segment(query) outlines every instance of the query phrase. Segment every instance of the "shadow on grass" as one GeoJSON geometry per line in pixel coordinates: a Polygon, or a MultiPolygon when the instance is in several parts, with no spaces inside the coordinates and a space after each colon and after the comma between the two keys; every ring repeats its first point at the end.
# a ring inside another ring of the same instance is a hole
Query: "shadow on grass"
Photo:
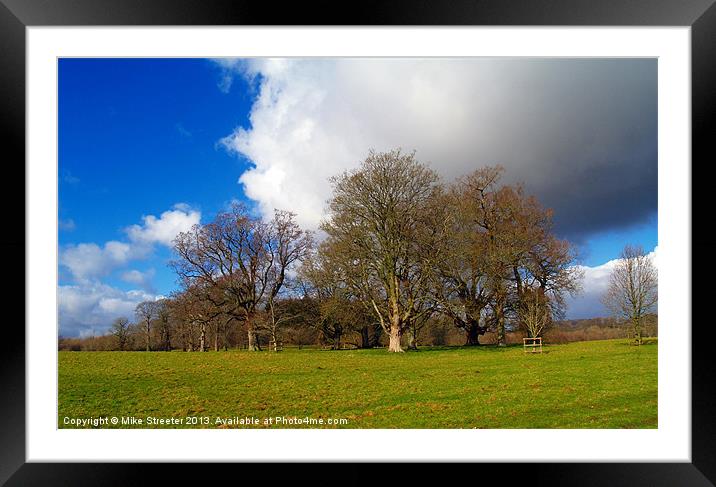
{"type": "Polygon", "coordinates": [[[620,345],[632,347],[643,347],[658,346],[658,337],[650,337],[642,339],[642,344],[638,345],[630,339],[619,340],[620,345]]]}
{"type": "Polygon", "coordinates": [[[430,346],[420,347],[416,350],[406,350],[409,352],[434,352],[457,351],[464,351],[469,350],[480,351],[499,352],[507,350],[513,350],[517,348],[522,348],[522,344],[510,344],[501,347],[491,344],[485,344],[487,345],[463,346],[430,346]]]}
{"type": "MultiPolygon", "coordinates": [[[[462,351],[471,351],[491,353],[496,353],[511,350],[523,350],[523,344],[509,344],[501,347],[494,344],[483,344],[474,346],[458,345],[430,346],[420,346],[416,349],[403,348],[405,353],[457,352],[462,351]]],[[[304,351],[319,352],[387,352],[387,347],[363,348],[350,348],[336,349],[305,346],[300,349],[297,347],[286,347],[286,349],[296,352],[304,351]]],[[[657,338],[645,340],[642,346],[656,345],[657,338]]],[[[550,353],[549,347],[554,346],[559,344],[546,344],[542,354],[550,353]]],[[[624,345],[632,345],[624,341],[624,345]]],[[[534,353],[536,356],[540,353],[534,353]]]]}

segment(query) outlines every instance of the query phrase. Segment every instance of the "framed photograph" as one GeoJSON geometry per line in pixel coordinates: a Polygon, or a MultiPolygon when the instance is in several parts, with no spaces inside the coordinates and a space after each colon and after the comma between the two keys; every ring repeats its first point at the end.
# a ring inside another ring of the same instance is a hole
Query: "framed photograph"
{"type": "MultiPolygon", "coordinates": [[[[25,329],[7,324],[3,367],[1,480],[9,485],[122,485],[146,482],[146,470],[160,469],[166,481],[209,478],[200,463],[258,462],[255,481],[315,474],[315,462],[481,463],[478,468],[504,472],[506,462],[525,480],[562,485],[713,485],[716,474],[709,329],[693,313],[709,288],[692,279],[692,263],[705,256],[711,240],[691,236],[707,203],[696,198],[700,167],[713,158],[712,135],[716,10],[711,1],[636,6],[625,2],[454,2],[448,6],[402,3],[356,7],[349,19],[314,16],[314,8],[264,12],[245,2],[27,2],[1,0],[2,117],[22,190],[5,192],[8,207],[24,196],[25,216],[12,210],[5,243],[10,262],[9,275],[25,274],[25,329]],[[265,462],[292,462],[291,472],[275,470],[265,462]]],[[[355,482],[370,479],[365,465],[337,465],[337,471],[355,482]]],[[[423,474],[410,465],[406,478],[423,474]]]]}

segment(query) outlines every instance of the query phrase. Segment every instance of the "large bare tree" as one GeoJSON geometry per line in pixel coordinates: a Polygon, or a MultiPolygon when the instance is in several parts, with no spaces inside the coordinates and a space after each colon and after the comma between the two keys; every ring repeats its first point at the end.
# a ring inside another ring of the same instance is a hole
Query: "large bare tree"
{"type": "Polygon", "coordinates": [[[485,168],[457,180],[442,197],[436,200],[436,210],[449,230],[444,233],[444,244],[439,252],[436,268],[439,278],[435,287],[435,295],[439,311],[451,319],[456,326],[465,332],[466,338],[465,346],[479,345],[479,336],[486,332],[487,327],[484,323],[484,312],[491,302],[496,287],[490,287],[490,281],[488,226],[486,222],[486,196],[492,189],[501,174],[499,168],[485,168]]]}
{"type": "Polygon", "coordinates": [[[619,259],[614,267],[610,276],[608,287],[603,297],[603,304],[617,316],[628,321],[631,325],[635,343],[639,345],[642,343],[642,322],[645,315],[656,308],[658,296],[658,275],[657,270],[650,257],[640,246],[626,245],[622,251],[619,259]]]}
{"type": "Polygon", "coordinates": [[[359,168],[332,178],[333,194],[329,202],[330,217],[321,225],[333,250],[346,269],[346,278],[355,293],[375,314],[383,329],[389,336],[389,352],[402,352],[401,337],[412,321],[432,310],[423,303],[431,298],[425,287],[429,286],[435,254],[435,246],[440,240],[434,229],[422,220],[430,211],[432,201],[440,190],[437,173],[415,160],[414,153],[406,154],[397,149],[387,152],[371,151],[359,168]]]}
{"type": "Polygon", "coordinates": [[[246,207],[236,203],[229,211],[218,215],[213,222],[205,225],[195,225],[190,231],[179,234],[175,240],[174,250],[179,257],[171,262],[185,287],[198,286],[206,291],[203,297],[216,307],[223,308],[227,313],[245,324],[247,333],[249,350],[259,350],[257,335],[259,321],[256,317],[262,306],[268,310],[286,281],[288,271],[303,258],[312,245],[312,235],[299,228],[293,213],[276,210],[272,221],[266,222],[252,216],[246,207]]]}
{"type": "Polygon", "coordinates": [[[560,315],[564,308],[564,295],[578,293],[581,274],[574,264],[575,254],[570,243],[555,237],[552,232],[552,212],[542,207],[536,199],[526,194],[523,187],[500,184],[503,168],[487,166],[460,178],[451,186],[445,206],[448,210],[445,220],[450,221],[453,228],[448,234],[450,243],[443,253],[440,268],[442,278],[441,309],[454,320],[456,325],[466,331],[468,345],[478,344],[478,336],[490,326],[497,332],[498,345],[505,345],[505,324],[509,317],[518,318],[525,289],[538,288],[543,297],[540,302],[548,304],[550,314],[560,315]],[[481,316],[487,316],[485,325],[480,325],[481,316]]]}

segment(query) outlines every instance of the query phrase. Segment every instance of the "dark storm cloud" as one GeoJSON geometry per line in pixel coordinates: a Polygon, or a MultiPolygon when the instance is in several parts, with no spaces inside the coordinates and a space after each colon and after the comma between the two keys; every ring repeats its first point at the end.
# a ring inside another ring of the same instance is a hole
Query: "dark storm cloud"
{"type": "Polygon", "coordinates": [[[311,59],[252,60],[242,65],[242,74],[251,77],[261,74],[260,93],[251,112],[252,127],[238,129],[223,140],[227,146],[252,160],[256,164],[240,178],[248,196],[259,202],[263,211],[270,215],[274,207],[295,210],[304,225],[317,225],[330,192],[328,177],[354,166],[366,156],[368,149],[385,150],[393,148],[415,149],[419,159],[428,162],[448,180],[481,166],[503,164],[506,182],[521,182],[546,205],[554,209],[558,234],[579,242],[594,233],[644,222],[657,210],[657,61],[653,59],[566,59],[498,58],[354,59],[311,59]]]}
{"type": "MultiPolygon", "coordinates": [[[[595,232],[623,227],[644,221],[657,210],[657,66],[655,60],[587,60],[567,62],[560,61],[545,62],[542,74],[536,76],[542,83],[550,79],[555,84],[544,83],[541,90],[534,89],[533,94],[538,100],[534,111],[542,114],[531,128],[532,135],[527,146],[511,154],[511,159],[506,165],[509,169],[508,178],[521,181],[547,205],[555,210],[557,231],[565,237],[579,240],[595,232]]],[[[523,94],[531,90],[525,85],[523,94]]]]}

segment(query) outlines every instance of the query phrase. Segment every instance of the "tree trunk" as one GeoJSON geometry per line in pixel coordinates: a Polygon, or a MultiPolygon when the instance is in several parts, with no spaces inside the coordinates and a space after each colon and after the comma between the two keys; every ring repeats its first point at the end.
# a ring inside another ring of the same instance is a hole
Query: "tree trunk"
{"type": "Polygon", "coordinates": [[[501,302],[495,307],[494,314],[496,326],[497,338],[497,345],[500,347],[506,347],[505,327],[503,311],[503,303],[501,302]]]}
{"type": "Polygon", "coordinates": [[[505,332],[504,322],[501,317],[499,317],[497,323],[497,345],[500,347],[505,347],[506,345],[505,332]]]}
{"type": "Polygon", "coordinates": [[[200,351],[205,352],[206,350],[206,324],[202,323],[201,327],[200,340],[200,351]]]}
{"type": "Polygon", "coordinates": [[[497,346],[500,347],[505,347],[507,346],[507,342],[505,340],[505,322],[501,320],[497,322],[497,346]]]}
{"type": "Polygon", "coordinates": [[[481,334],[481,328],[476,320],[471,320],[466,329],[466,341],[465,346],[476,346],[480,345],[479,338],[480,333],[481,334]]]}
{"type": "Polygon", "coordinates": [[[475,346],[479,345],[479,337],[476,329],[473,325],[466,328],[466,339],[465,346],[475,346]]]}
{"type": "Polygon", "coordinates": [[[370,348],[371,348],[370,337],[369,327],[366,325],[361,328],[361,348],[365,349],[370,348]]]}
{"type": "Polygon", "coordinates": [[[165,351],[170,351],[171,349],[171,339],[170,332],[167,324],[165,330],[164,345],[165,351]]]}
{"type": "Polygon", "coordinates": [[[335,333],[334,332],[333,349],[335,350],[340,350],[341,347],[342,331],[339,327],[334,329],[335,333]]]}
{"type": "Polygon", "coordinates": [[[275,327],[271,328],[271,337],[269,345],[269,351],[273,350],[274,352],[278,351],[278,339],[275,327]]]}
{"type": "Polygon", "coordinates": [[[253,329],[249,329],[247,332],[248,341],[247,348],[250,351],[261,351],[258,341],[256,333],[253,329]]]}
{"type": "Polygon", "coordinates": [[[259,351],[261,350],[258,342],[258,338],[253,324],[253,316],[248,312],[246,317],[247,337],[248,340],[247,345],[247,349],[250,351],[259,351]]]}
{"type": "Polygon", "coordinates": [[[388,352],[404,352],[401,346],[401,338],[402,332],[399,326],[393,323],[390,330],[389,339],[389,343],[388,352]]]}
{"type": "Polygon", "coordinates": [[[642,343],[642,336],[641,332],[640,319],[636,318],[633,325],[634,329],[634,337],[636,345],[641,345],[642,343]]]}
{"type": "MultiPolygon", "coordinates": [[[[404,352],[401,346],[401,338],[403,331],[403,323],[401,319],[401,311],[397,295],[393,295],[390,300],[389,310],[388,313],[390,326],[389,341],[389,345],[388,352],[404,352]]],[[[396,289],[398,288],[396,280],[396,289]]]]}
{"type": "Polygon", "coordinates": [[[410,329],[408,349],[412,350],[416,350],[418,349],[417,344],[417,331],[414,329],[410,329]]]}
{"type": "Polygon", "coordinates": [[[219,351],[219,328],[217,323],[214,336],[214,351],[217,352],[219,351]]]}

